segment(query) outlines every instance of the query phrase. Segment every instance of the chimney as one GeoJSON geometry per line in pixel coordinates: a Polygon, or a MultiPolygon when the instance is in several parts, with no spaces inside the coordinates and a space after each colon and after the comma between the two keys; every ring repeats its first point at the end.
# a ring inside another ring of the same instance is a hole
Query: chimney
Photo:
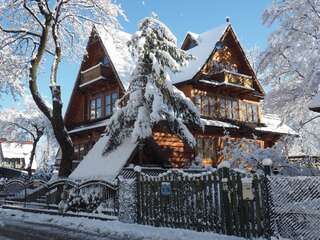
{"type": "Polygon", "coordinates": [[[230,23],[230,17],[228,16],[226,16],[226,23],[230,23]]]}

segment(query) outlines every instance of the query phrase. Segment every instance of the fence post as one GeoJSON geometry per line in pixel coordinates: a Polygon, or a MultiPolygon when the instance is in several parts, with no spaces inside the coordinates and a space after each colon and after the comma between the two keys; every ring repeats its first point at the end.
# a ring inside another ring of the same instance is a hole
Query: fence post
{"type": "Polygon", "coordinates": [[[141,178],[141,167],[137,166],[134,169],[135,174],[136,178],[136,219],[137,223],[141,224],[141,203],[140,198],[141,190],[141,186],[140,182],[141,178]]]}
{"type": "Polygon", "coordinates": [[[266,225],[264,231],[265,229],[265,236],[269,239],[271,239],[272,232],[271,223],[271,214],[272,208],[271,210],[272,204],[272,200],[270,192],[271,190],[269,175],[270,177],[272,172],[271,169],[273,163],[271,159],[264,159],[262,163],[263,164],[265,176],[264,177],[264,182],[265,202],[265,217],[266,225]]]}

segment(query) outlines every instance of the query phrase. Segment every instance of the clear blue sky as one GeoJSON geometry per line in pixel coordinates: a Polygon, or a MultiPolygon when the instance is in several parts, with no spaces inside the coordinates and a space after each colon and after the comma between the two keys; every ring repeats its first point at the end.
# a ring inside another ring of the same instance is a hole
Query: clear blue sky
{"type": "MultiPolygon", "coordinates": [[[[179,45],[187,31],[199,33],[206,31],[216,26],[224,23],[227,15],[231,18],[231,22],[243,46],[247,48],[257,45],[264,49],[269,34],[271,30],[262,25],[261,17],[264,9],[271,5],[272,0],[180,0],[117,0],[125,11],[129,21],[127,22],[120,20],[124,30],[131,33],[137,30],[137,25],[138,21],[147,16],[153,11],[157,13],[162,21],[166,23],[177,37],[179,45]]],[[[66,63],[62,63],[59,73],[59,80],[62,87],[62,93],[64,105],[64,109],[66,109],[76,76],[80,65],[81,59],[74,64],[66,63]]],[[[40,85],[40,89],[45,95],[50,96],[49,88],[44,80],[40,85]]],[[[16,104],[9,100],[7,100],[0,105],[4,106],[16,104]]]]}

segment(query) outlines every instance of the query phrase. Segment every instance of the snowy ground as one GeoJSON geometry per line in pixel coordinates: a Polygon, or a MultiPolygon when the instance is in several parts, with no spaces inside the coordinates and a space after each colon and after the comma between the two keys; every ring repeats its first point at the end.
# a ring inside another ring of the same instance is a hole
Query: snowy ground
{"type": "Polygon", "coordinates": [[[35,240],[39,239],[40,240],[44,239],[49,240],[75,239],[79,240],[84,239],[88,239],[92,240],[96,239],[117,240],[115,239],[128,240],[186,240],[198,240],[202,239],[211,240],[245,240],[242,238],[220,235],[212,233],[201,233],[187,230],[164,228],[158,228],[134,224],[127,224],[116,221],[112,221],[90,220],[86,218],[80,218],[55,216],[44,214],[27,213],[22,211],[2,209],[0,207],[0,240],[5,240],[12,239],[19,240],[21,239],[26,240],[30,239],[35,240]],[[24,235],[20,236],[23,231],[24,235]]]}

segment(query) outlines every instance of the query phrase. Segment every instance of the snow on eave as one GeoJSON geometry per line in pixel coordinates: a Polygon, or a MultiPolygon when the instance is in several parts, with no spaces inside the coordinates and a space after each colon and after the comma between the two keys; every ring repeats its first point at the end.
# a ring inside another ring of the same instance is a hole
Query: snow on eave
{"type": "Polygon", "coordinates": [[[100,127],[106,127],[107,123],[107,120],[103,120],[103,121],[96,122],[95,124],[89,125],[84,125],[73,129],[67,132],[70,134],[79,132],[88,130],[100,127]]]}
{"type": "Polygon", "coordinates": [[[282,122],[282,121],[277,115],[273,114],[267,114],[263,116],[262,123],[266,125],[265,127],[256,127],[255,130],[261,131],[265,132],[276,133],[287,135],[299,136],[299,134],[294,130],[287,125],[282,122]]]}
{"type": "Polygon", "coordinates": [[[202,121],[203,125],[207,126],[211,126],[224,128],[228,128],[239,129],[239,126],[234,125],[230,123],[217,120],[207,119],[201,118],[201,123],[202,121]]]}

